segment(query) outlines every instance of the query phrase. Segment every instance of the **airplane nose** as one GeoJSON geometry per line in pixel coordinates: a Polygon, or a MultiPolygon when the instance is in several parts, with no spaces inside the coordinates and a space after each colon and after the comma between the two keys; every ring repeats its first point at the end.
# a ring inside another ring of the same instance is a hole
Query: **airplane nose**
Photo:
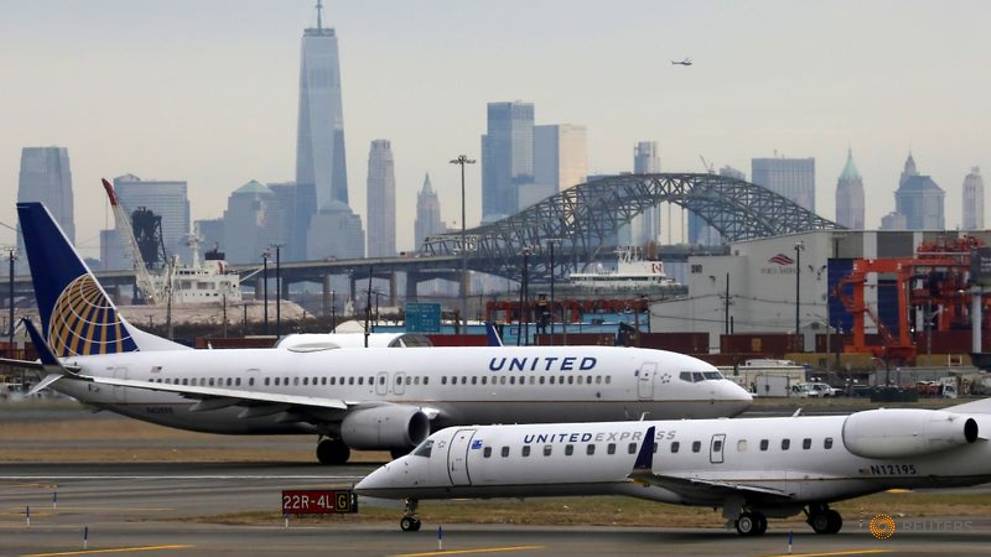
{"type": "Polygon", "coordinates": [[[390,483],[390,476],[389,463],[376,469],[366,476],[355,485],[354,491],[359,494],[366,494],[388,487],[390,483]]]}
{"type": "Polygon", "coordinates": [[[726,380],[730,386],[732,399],[736,404],[735,412],[734,415],[739,414],[747,410],[752,406],[753,400],[753,396],[750,392],[731,381],[726,380]]]}

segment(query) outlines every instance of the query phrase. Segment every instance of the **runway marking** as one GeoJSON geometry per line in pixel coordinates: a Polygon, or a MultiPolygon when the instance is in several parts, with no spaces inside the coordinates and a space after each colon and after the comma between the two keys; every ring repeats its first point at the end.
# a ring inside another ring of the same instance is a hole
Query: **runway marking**
{"type": "Polygon", "coordinates": [[[56,557],[86,555],[114,553],[143,552],[185,549],[195,547],[191,545],[159,545],[157,546],[142,546],[100,549],[60,552],[23,554],[19,557],[56,557]]]}
{"type": "Polygon", "coordinates": [[[396,554],[391,557],[427,557],[453,555],[478,554],[485,553],[496,553],[522,551],[542,549],[546,546],[538,545],[527,545],[523,546],[512,546],[483,548],[456,550],[445,550],[427,552],[396,554]]]}
{"type": "Polygon", "coordinates": [[[860,550],[848,550],[828,552],[810,553],[794,553],[774,555],[767,557],[838,557],[843,556],[866,555],[890,553],[894,550],[887,549],[862,549],[860,550]]]}

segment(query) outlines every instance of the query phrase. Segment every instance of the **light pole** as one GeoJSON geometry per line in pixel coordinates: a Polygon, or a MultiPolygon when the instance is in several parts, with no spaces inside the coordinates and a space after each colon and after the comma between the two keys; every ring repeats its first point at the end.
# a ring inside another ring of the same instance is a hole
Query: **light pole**
{"type": "Polygon", "coordinates": [[[283,244],[279,243],[275,243],[270,247],[274,247],[275,251],[276,275],[276,336],[281,337],[281,304],[280,304],[282,292],[280,254],[281,248],[283,244]]]}
{"type": "Polygon", "coordinates": [[[264,305],[263,309],[264,333],[266,336],[269,332],[268,298],[268,260],[270,256],[269,252],[265,251],[262,255],[263,259],[263,301],[264,305]]]}
{"type": "Polygon", "coordinates": [[[549,246],[549,252],[550,260],[549,264],[550,282],[550,322],[551,320],[550,327],[551,342],[553,342],[555,330],[555,311],[556,309],[555,302],[555,244],[556,244],[562,241],[558,238],[549,238],[545,240],[549,246]]]}
{"type": "Polygon", "coordinates": [[[15,328],[15,308],[14,308],[15,294],[14,280],[15,274],[15,262],[16,258],[14,249],[10,249],[9,253],[9,336],[10,350],[12,351],[14,346],[15,328]]]}
{"type": "Polygon", "coordinates": [[[449,162],[460,166],[461,176],[461,290],[461,306],[460,310],[463,324],[461,331],[462,335],[466,334],[467,322],[467,286],[468,282],[467,273],[467,254],[466,231],[466,202],[465,179],[465,165],[470,164],[475,164],[475,160],[469,159],[466,155],[462,154],[449,162]]]}
{"type": "Polygon", "coordinates": [[[336,333],[336,320],[337,322],[336,315],[336,291],[331,289],[331,302],[332,324],[332,333],[336,333]]]}
{"type": "MultiPolygon", "coordinates": [[[[795,243],[794,247],[796,255],[796,271],[795,294],[795,335],[800,337],[801,333],[800,325],[801,323],[800,314],[800,288],[801,266],[801,253],[804,249],[804,242],[800,240],[795,243]]],[[[802,350],[804,353],[804,340],[802,342],[802,350]]]]}
{"type": "Polygon", "coordinates": [[[529,257],[531,254],[531,248],[528,246],[523,249],[523,263],[521,291],[523,303],[521,307],[521,324],[524,328],[523,333],[525,337],[525,345],[529,346],[530,341],[529,336],[529,322],[530,318],[529,311],[530,304],[529,293],[529,257]]]}

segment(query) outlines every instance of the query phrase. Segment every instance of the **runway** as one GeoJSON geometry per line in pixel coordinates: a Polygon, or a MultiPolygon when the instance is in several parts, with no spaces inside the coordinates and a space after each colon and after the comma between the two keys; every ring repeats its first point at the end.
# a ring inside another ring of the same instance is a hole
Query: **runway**
{"type": "MultiPolygon", "coordinates": [[[[347,487],[375,466],[366,464],[331,468],[309,464],[229,463],[0,464],[0,555],[50,557],[61,555],[144,554],[175,556],[234,554],[266,555],[309,554],[437,556],[491,554],[528,555],[599,555],[620,553],[630,555],[786,555],[789,525],[774,522],[764,538],[744,539],[714,523],[712,528],[625,528],[620,525],[604,527],[443,524],[443,553],[438,553],[437,524],[425,523],[421,533],[405,533],[398,531],[399,506],[385,512],[389,518],[331,517],[304,520],[290,519],[288,529],[278,514],[282,488],[347,487]],[[84,527],[88,530],[87,553],[82,553],[84,527]],[[31,526],[27,525],[26,508],[31,507],[31,526]]],[[[923,523],[905,523],[890,541],[875,540],[864,525],[851,520],[839,536],[818,536],[802,525],[793,526],[793,554],[828,556],[877,555],[985,555],[991,539],[991,519],[935,518],[923,523]]],[[[485,513],[485,501],[472,508],[485,513]]]]}
{"type": "MultiPolygon", "coordinates": [[[[788,554],[788,533],[773,530],[763,537],[742,539],[731,533],[720,530],[691,530],[566,527],[520,527],[446,526],[440,551],[435,529],[407,534],[385,525],[281,527],[277,526],[224,526],[163,522],[93,523],[89,528],[88,554],[82,552],[82,530],[79,523],[61,523],[24,527],[0,526],[0,554],[41,557],[94,554],[153,554],[166,556],[322,554],[365,556],[392,555],[410,557],[453,555],[499,554],[526,556],[577,555],[650,555],[775,556],[788,554]]],[[[867,532],[855,532],[826,537],[808,533],[796,533],[793,538],[792,554],[805,556],[910,555],[922,557],[932,555],[985,556],[991,536],[985,526],[981,532],[953,533],[909,533],[884,541],[875,540],[867,532]]]]}
{"type": "MultiPolygon", "coordinates": [[[[859,555],[985,555],[991,543],[991,518],[928,517],[920,521],[896,517],[899,527],[892,540],[874,540],[864,523],[851,514],[839,536],[816,536],[801,522],[772,521],[768,536],[744,539],[725,529],[715,514],[694,522],[707,528],[668,527],[673,507],[661,505],[630,506],[606,520],[587,499],[580,514],[556,518],[568,526],[521,525],[536,502],[502,501],[503,515],[491,512],[496,502],[476,501],[449,513],[452,522],[443,524],[443,553],[438,553],[437,523],[425,519],[422,532],[405,534],[398,529],[399,503],[362,500],[360,514],[304,519],[291,518],[287,529],[280,514],[281,490],[299,488],[347,488],[377,466],[386,455],[363,454],[376,461],[331,468],[313,463],[311,437],[230,437],[178,432],[109,415],[80,413],[76,408],[35,411],[0,406],[0,556],[139,555],[387,555],[426,557],[449,555],[663,555],[766,556],[787,554],[789,530],[793,530],[793,555],[832,557],[859,555]],[[627,527],[635,513],[648,513],[656,527],[627,527]],[[89,535],[83,552],[84,528],[89,535]]],[[[960,492],[990,492],[991,487],[983,486],[960,492]]],[[[581,503],[570,499],[565,504],[579,509],[581,503]]]]}

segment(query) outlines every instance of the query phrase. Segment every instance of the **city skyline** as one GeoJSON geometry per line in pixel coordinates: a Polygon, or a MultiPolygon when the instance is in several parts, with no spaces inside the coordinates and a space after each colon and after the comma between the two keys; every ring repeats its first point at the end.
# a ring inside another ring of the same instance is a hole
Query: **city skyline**
{"type": "MultiPolygon", "coordinates": [[[[458,176],[445,166],[453,152],[479,157],[478,136],[485,131],[485,104],[519,97],[540,106],[540,121],[579,122],[588,129],[589,175],[628,168],[629,145],[641,137],[656,137],[668,171],[701,171],[699,153],[718,166],[744,167],[750,158],[774,151],[816,158],[820,180],[815,205],[822,216],[834,215],[832,181],[842,171],[846,146],[853,146],[867,188],[867,228],[877,228],[880,216],[894,209],[892,193],[906,152],[911,149],[936,182],[945,185],[948,208],[960,207],[962,181],[972,166],[987,166],[988,110],[975,91],[986,90],[988,76],[966,69],[980,65],[978,18],[959,15],[989,12],[982,3],[936,6],[920,3],[808,6],[766,1],[743,7],[704,2],[690,7],[643,2],[637,22],[626,21],[617,10],[591,4],[571,4],[568,30],[548,25],[560,16],[560,2],[537,2],[524,18],[510,6],[468,6],[438,1],[415,7],[394,3],[390,19],[362,5],[330,4],[323,20],[339,34],[347,141],[367,144],[374,137],[391,137],[396,157],[397,206],[412,207],[423,172],[431,172],[449,223],[457,220],[458,176]],[[624,59],[624,49],[656,43],[656,72],[628,71],[644,61],[624,59]],[[939,40],[917,43],[897,29],[925,19],[939,40]],[[830,25],[843,25],[851,43],[822,49],[830,25]],[[702,41],[691,36],[692,25],[712,23],[725,41],[702,41]],[[687,51],[697,62],[692,68],[664,67],[665,58],[687,51]],[[657,40],[656,27],[678,22],[686,29],[657,40]],[[514,25],[508,37],[494,18],[509,18],[514,25]],[[779,23],[816,19],[817,28],[779,23]],[[430,129],[433,141],[420,141],[423,129],[430,129]],[[888,84],[890,74],[899,74],[898,86],[888,84]]],[[[58,144],[72,151],[80,249],[95,256],[106,213],[97,180],[127,172],[187,180],[194,220],[218,217],[231,191],[255,177],[266,183],[293,179],[300,32],[314,23],[313,1],[302,1],[275,11],[270,3],[244,1],[233,18],[226,7],[187,2],[139,7],[103,0],[97,9],[50,9],[24,1],[5,6],[0,58],[10,71],[8,132],[0,141],[0,172],[13,195],[21,146],[58,144]],[[167,28],[174,40],[146,43],[134,52],[119,46],[167,28]],[[113,83],[125,71],[135,87],[79,87],[80,82],[113,83]]],[[[469,225],[479,222],[481,168],[468,168],[469,225]]],[[[348,156],[350,197],[363,198],[364,152],[348,156]]],[[[415,214],[401,211],[396,229],[410,229],[415,214]]],[[[945,224],[956,228],[962,215],[950,209],[945,224]]],[[[0,220],[13,222],[13,207],[2,207],[0,220]]]]}

